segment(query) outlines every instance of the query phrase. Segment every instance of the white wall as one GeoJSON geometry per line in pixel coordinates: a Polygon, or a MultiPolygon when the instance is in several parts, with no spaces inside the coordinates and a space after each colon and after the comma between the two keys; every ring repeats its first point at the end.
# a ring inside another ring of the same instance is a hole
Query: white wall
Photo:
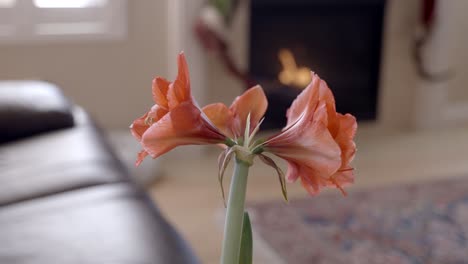
{"type": "Polygon", "coordinates": [[[411,122],[412,103],[414,99],[414,88],[418,82],[416,72],[412,58],[411,49],[413,42],[414,32],[418,19],[418,5],[416,1],[387,1],[384,23],[382,55],[379,86],[378,109],[378,116],[377,127],[385,131],[406,129],[411,122]]]}
{"type": "Polygon", "coordinates": [[[468,11],[468,1],[464,0],[451,0],[454,1],[453,16],[454,20],[452,25],[455,27],[454,42],[453,48],[450,51],[450,58],[454,61],[452,70],[453,74],[453,78],[450,84],[449,98],[450,102],[468,102],[468,17],[465,15],[468,11]]]}
{"type": "Polygon", "coordinates": [[[422,52],[423,63],[427,71],[433,74],[444,74],[437,81],[421,80],[417,88],[414,112],[414,128],[425,129],[429,128],[433,129],[464,125],[468,124],[468,91],[467,87],[468,77],[468,27],[468,22],[465,14],[468,9],[468,2],[465,0],[454,0],[450,1],[439,1],[436,9],[434,22],[430,36],[422,52]]]}
{"type": "Polygon", "coordinates": [[[28,44],[0,44],[0,79],[41,79],[50,81],[59,85],[69,97],[92,113],[98,120],[98,122],[107,128],[127,128],[131,121],[146,111],[151,105],[151,83],[154,75],[167,76],[167,44],[166,40],[167,32],[167,0],[140,0],[136,1],[128,0],[128,6],[129,34],[128,39],[121,41],[85,41],[72,43],[28,44]]]}

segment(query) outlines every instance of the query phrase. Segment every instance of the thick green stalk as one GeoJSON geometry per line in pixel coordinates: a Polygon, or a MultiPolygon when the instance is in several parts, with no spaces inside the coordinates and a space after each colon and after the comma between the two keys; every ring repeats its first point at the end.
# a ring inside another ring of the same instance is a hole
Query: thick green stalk
{"type": "Polygon", "coordinates": [[[224,230],[224,235],[221,260],[221,264],[239,264],[239,258],[241,241],[244,210],[247,183],[249,164],[236,158],[233,177],[231,181],[230,190],[228,201],[227,212],[224,230]]]}

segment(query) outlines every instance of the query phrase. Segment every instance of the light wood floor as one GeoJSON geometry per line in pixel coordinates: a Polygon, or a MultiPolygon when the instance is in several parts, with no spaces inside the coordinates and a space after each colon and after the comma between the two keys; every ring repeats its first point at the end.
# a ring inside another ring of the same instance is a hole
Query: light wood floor
{"type": "MultiPolygon", "coordinates": [[[[466,175],[468,178],[468,127],[440,131],[403,133],[391,135],[377,135],[371,132],[367,133],[365,129],[359,133],[357,139],[358,153],[354,163],[357,173],[355,185],[347,189],[350,191],[385,184],[398,184],[423,181],[438,178],[456,177],[466,175]]],[[[220,248],[223,228],[221,219],[223,206],[217,179],[217,153],[213,152],[206,155],[183,159],[166,159],[163,163],[166,176],[149,188],[150,193],[166,216],[189,242],[203,263],[213,264],[219,262],[220,248]]],[[[258,162],[251,169],[248,186],[247,201],[277,200],[281,202],[281,194],[276,175],[272,169],[258,162]]],[[[288,184],[288,190],[290,198],[307,196],[306,192],[297,184],[288,184]]],[[[228,189],[230,177],[225,178],[225,188],[228,189]]],[[[231,171],[227,170],[226,176],[230,176],[231,171]]]]}

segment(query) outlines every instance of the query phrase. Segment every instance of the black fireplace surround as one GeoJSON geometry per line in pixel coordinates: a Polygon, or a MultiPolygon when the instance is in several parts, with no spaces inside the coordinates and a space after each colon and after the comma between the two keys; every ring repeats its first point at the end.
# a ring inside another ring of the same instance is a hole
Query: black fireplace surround
{"type": "Polygon", "coordinates": [[[375,120],[377,116],[377,100],[381,45],[385,0],[251,0],[251,11],[249,73],[254,79],[263,86],[267,95],[270,105],[263,128],[269,129],[282,127],[286,123],[285,112],[301,89],[282,84],[278,80],[278,73],[283,69],[277,55],[281,49],[287,49],[291,51],[298,66],[308,67],[326,81],[334,93],[338,111],[344,113],[351,113],[356,116],[359,121],[368,120],[375,120]]]}

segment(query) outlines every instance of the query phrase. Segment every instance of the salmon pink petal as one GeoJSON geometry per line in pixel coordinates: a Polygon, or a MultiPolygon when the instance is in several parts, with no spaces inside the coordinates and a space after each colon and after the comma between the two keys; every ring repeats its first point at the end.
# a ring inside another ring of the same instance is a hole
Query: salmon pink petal
{"type": "Polygon", "coordinates": [[[307,191],[310,195],[317,195],[320,191],[320,189],[326,186],[327,186],[326,181],[318,177],[316,177],[312,175],[307,175],[305,176],[301,176],[301,183],[302,185],[307,191]]]}
{"type": "Polygon", "coordinates": [[[288,161],[287,164],[287,170],[286,177],[285,177],[288,182],[295,182],[299,176],[299,169],[297,164],[291,161],[288,161]]]}
{"type": "Polygon", "coordinates": [[[199,144],[214,144],[223,142],[226,138],[204,118],[200,110],[190,101],[188,102],[183,102],[173,109],[156,123],[151,126],[143,135],[141,142],[144,150],[154,158],[156,158],[165,153],[180,145],[199,144]]]}
{"type": "Polygon", "coordinates": [[[240,96],[236,98],[230,107],[230,109],[234,115],[234,119],[232,124],[235,135],[239,137],[244,134],[246,123],[247,118],[250,112],[250,126],[252,131],[255,128],[261,119],[264,115],[266,111],[268,104],[265,94],[261,86],[257,85],[249,89],[240,96]]]}
{"type": "Polygon", "coordinates": [[[325,81],[320,79],[319,90],[319,100],[324,101],[326,102],[327,108],[328,113],[336,113],[335,100],[333,94],[331,90],[328,86],[325,81]]]}
{"type": "Polygon", "coordinates": [[[327,117],[325,104],[321,104],[314,115],[314,120],[307,125],[302,131],[297,131],[293,136],[285,137],[279,136],[270,141],[264,149],[289,161],[293,161],[301,165],[310,167],[324,175],[329,176],[335,173],[341,167],[341,151],[338,145],[330,134],[327,128],[327,117]]]}
{"type": "Polygon", "coordinates": [[[317,181],[315,179],[306,177],[301,177],[301,183],[302,185],[307,191],[310,195],[317,195],[319,192],[320,188],[317,181]]]}
{"type": "Polygon", "coordinates": [[[351,168],[347,168],[345,169],[341,169],[336,173],[332,177],[333,181],[334,179],[334,184],[338,184],[341,186],[342,186],[354,183],[354,170],[351,168]]]}
{"type": "Polygon", "coordinates": [[[293,102],[287,113],[288,122],[286,127],[278,134],[271,137],[263,143],[263,150],[270,152],[288,161],[288,167],[287,180],[294,181],[299,177],[303,186],[310,194],[317,194],[322,187],[330,186],[338,188],[345,194],[342,186],[353,182],[354,176],[350,163],[354,157],[357,148],[353,140],[357,128],[356,119],[350,114],[342,115],[336,112],[335,101],[332,92],[325,82],[312,72],[312,81],[293,102]]]}
{"type": "Polygon", "coordinates": [[[149,126],[145,121],[148,115],[148,113],[147,113],[135,120],[134,121],[131,125],[130,127],[132,135],[139,141],[141,140],[143,134],[149,127],[149,126]]]}
{"type": "Polygon", "coordinates": [[[339,121],[337,117],[336,107],[335,104],[335,100],[332,92],[324,80],[320,80],[319,93],[319,99],[321,102],[325,102],[327,108],[328,120],[328,127],[333,137],[335,137],[338,132],[339,128],[339,121]]]}
{"type": "MultiPolygon", "coordinates": [[[[293,102],[288,110],[286,115],[287,117],[287,122],[286,129],[297,122],[299,118],[301,118],[305,113],[309,113],[309,114],[313,113],[314,109],[318,103],[319,93],[320,79],[315,73],[311,73],[312,77],[312,81],[297,97],[293,102]]],[[[307,115],[306,119],[310,119],[307,115]]]]}
{"type": "Polygon", "coordinates": [[[330,177],[322,175],[320,171],[318,171],[313,168],[305,166],[300,166],[299,171],[299,175],[303,186],[311,195],[315,195],[319,193],[321,189],[328,186],[332,186],[336,187],[334,184],[333,186],[331,180],[330,182],[330,177]]]}
{"type": "Polygon", "coordinates": [[[169,112],[164,108],[163,108],[158,105],[153,105],[148,114],[145,120],[146,124],[151,125],[154,123],[155,123],[160,120],[163,116],[167,114],[169,112]]]}
{"type": "Polygon", "coordinates": [[[141,151],[137,154],[137,160],[135,164],[137,166],[138,166],[142,163],[144,159],[148,154],[146,151],[143,150],[141,151]]]}
{"type": "Polygon", "coordinates": [[[170,84],[170,82],[160,77],[156,77],[153,81],[152,89],[153,99],[156,104],[163,108],[168,109],[169,107],[167,97],[168,92],[170,84]]]}
{"type": "Polygon", "coordinates": [[[167,110],[166,110],[162,108],[157,105],[154,105],[151,109],[151,110],[141,117],[135,120],[130,127],[132,135],[139,141],[140,141],[143,134],[151,125],[152,124],[158,121],[166,114],[167,114],[167,110]]]}
{"type": "Polygon", "coordinates": [[[341,169],[331,177],[330,178],[327,183],[327,186],[338,188],[342,193],[343,195],[347,195],[347,194],[343,187],[350,184],[354,183],[354,175],[352,167],[347,169],[341,169]]]}
{"type": "Polygon", "coordinates": [[[231,138],[233,137],[231,128],[231,124],[233,119],[233,115],[226,105],[222,103],[213,103],[202,108],[202,110],[215,127],[219,129],[223,134],[231,138]]]}
{"type": "Polygon", "coordinates": [[[307,170],[302,169],[300,172],[300,177],[302,186],[307,190],[309,194],[314,195],[318,194],[320,190],[320,189],[323,185],[320,180],[319,176],[315,175],[313,171],[307,170]]]}
{"type": "Polygon", "coordinates": [[[353,140],[357,130],[357,125],[356,118],[349,114],[343,115],[338,113],[337,118],[339,126],[339,130],[338,130],[336,135],[335,140],[340,147],[342,152],[341,156],[342,160],[342,167],[347,167],[353,159],[356,152],[356,146],[354,140],[353,140]]]}
{"type": "Polygon", "coordinates": [[[167,95],[169,108],[172,109],[181,103],[187,101],[192,100],[191,95],[189,75],[188,66],[185,57],[184,53],[180,53],[178,57],[178,73],[175,81],[171,85],[170,83],[169,89],[167,95]]]}

